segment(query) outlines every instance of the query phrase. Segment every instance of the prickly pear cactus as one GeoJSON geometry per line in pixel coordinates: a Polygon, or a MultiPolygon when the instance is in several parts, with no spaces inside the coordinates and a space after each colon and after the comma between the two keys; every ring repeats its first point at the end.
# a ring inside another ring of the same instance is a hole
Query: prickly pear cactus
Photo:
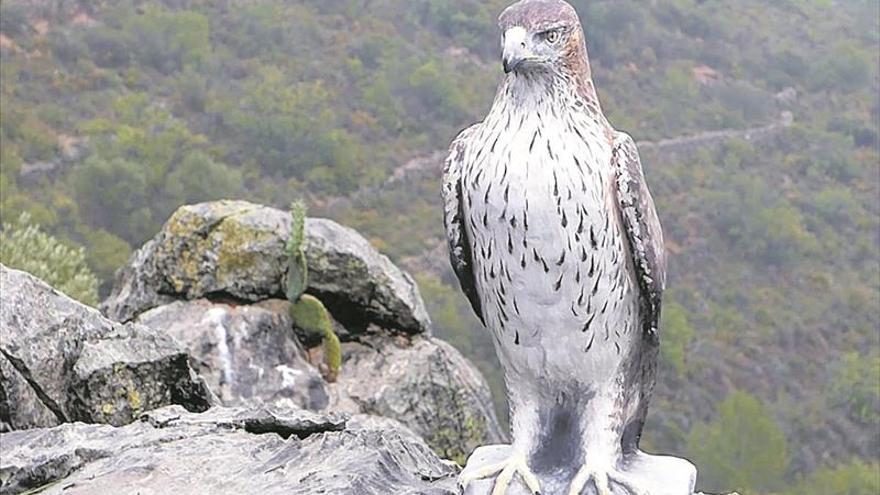
{"type": "Polygon", "coordinates": [[[286,294],[289,301],[293,302],[299,299],[306,290],[308,279],[308,275],[307,264],[305,254],[305,227],[306,207],[302,201],[297,201],[291,205],[291,236],[288,245],[288,278],[286,290],[286,294]]]}
{"type": "Polygon", "coordinates": [[[305,252],[305,227],[306,207],[300,200],[291,205],[291,236],[288,245],[288,279],[286,289],[287,298],[291,303],[290,315],[295,325],[308,333],[320,335],[322,339],[324,357],[326,368],[325,378],[330,382],[334,382],[338,376],[341,366],[341,349],[340,342],[333,329],[329,313],[321,301],[313,296],[305,294],[308,283],[308,270],[305,252]]]}
{"type": "Polygon", "coordinates": [[[341,351],[340,342],[333,330],[331,321],[328,312],[319,299],[304,293],[291,307],[291,316],[297,326],[308,333],[322,335],[324,360],[327,368],[325,378],[330,382],[336,381],[341,365],[341,351]]]}

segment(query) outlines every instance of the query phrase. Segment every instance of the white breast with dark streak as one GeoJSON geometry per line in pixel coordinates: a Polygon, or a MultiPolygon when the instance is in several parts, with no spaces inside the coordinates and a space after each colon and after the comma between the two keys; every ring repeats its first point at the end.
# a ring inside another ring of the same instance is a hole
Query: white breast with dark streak
{"type": "Polygon", "coordinates": [[[611,148],[600,125],[583,112],[570,109],[555,116],[550,104],[543,109],[511,104],[505,112],[503,98],[497,101],[469,152],[472,156],[462,178],[466,224],[472,245],[474,273],[486,323],[495,336],[499,357],[511,373],[527,376],[536,374],[596,382],[613,380],[634,336],[638,308],[637,293],[612,192],[611,148]]]}

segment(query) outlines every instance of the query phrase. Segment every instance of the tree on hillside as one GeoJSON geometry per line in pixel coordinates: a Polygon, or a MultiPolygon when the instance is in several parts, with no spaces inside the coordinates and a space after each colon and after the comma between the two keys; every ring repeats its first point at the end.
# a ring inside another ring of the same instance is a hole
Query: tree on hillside
{"type": "Polygon", "coordinates": [[[867,463],[856,459],[846,464],[842,464],[835,467],[819,469],[802,480],[789,490],[784,493],[787,495],[825,495],[829,494],[842,495],[875,495],[880,492],[880,466],[877,462],[867,463]]]}
{"type": "Polygon", "coordinates": [[[717,417],[711,423],[696,425],[688,436],[687,449],[691,459],[700,467],[700,480],[704,490],[721,491],[734,488],[745,494],[770,491],[780,488],[788,463],[788,457],[785,436],[761,402],[746,392],[738,391],[731,394],[719,404],[717,417]]]}

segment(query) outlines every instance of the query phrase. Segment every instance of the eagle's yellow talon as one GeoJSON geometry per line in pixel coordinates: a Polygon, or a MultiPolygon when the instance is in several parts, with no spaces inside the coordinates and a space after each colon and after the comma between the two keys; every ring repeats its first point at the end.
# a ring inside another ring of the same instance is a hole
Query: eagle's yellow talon
{"type": "Polygon", "coordinates": [[[524,456],[516,455],[503,462],[489,465],[484,467],[473,473],[461,476],[458,482],[459,488],[462,494],[471,482],[481,479],[485,479],[497,475],[491,495],[504,495],[516,474],[519,474],[522,480],[533,495],[541,495],[540,486],[538,479],[526,464],[524,456]]]}
{"type": "Polygon", "coordinates": [[[611,481],[622,487],[631,495],[651,495],[650,492],[639,487],[628,479],[626,475],[614,470],[606,470],[599,468],[588,466],[583,466],[578,472],[572,481],[568,495],[580,495],[589,482],[592,481],[596,488],[598,495],[613,495],[610,485],[611,481]]]}

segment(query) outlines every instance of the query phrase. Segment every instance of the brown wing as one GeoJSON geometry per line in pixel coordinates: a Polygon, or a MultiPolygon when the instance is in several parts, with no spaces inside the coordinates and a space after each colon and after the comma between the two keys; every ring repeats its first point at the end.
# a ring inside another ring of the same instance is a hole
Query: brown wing
{"type": "Polygon", "coordinates": [[[465,151],[467,147],[467,141],[482,124],[476,124],[461,132],[451,144],[449,152],[445,165],[442,184],[442,194],[444,206],[444,218],[451,264],[463,291],[469,300],[476,314],[485,325],[485,321],[476,287],[472,261],[471,243],[464,222],[461,175],[465,165],[465,151]]]}
{"type": "Polygon", "coordinates": [[[636,146],[629,134],[615,133],[612,164],[616,171],[617,203],[625,229],[630,253],[641,293],[643,311],[640,315],[645,345],[641,350],[636,362],[638,390],[635,413],[628,421],[623,433],[622,446],[625,452],[636,452],[646,418],[649,400],[652,393],[656,377],[659,348],[659,325],[662,293],[666,283],[666,256],[661,228],[653,200],[647,186],[636,146]]]}
{"type": "Polygon", "coordinates": [[[629,243],[633,264],[637,272],[637,279],[649,313],[643,317],[646,332],[658,332],[662,292],[665,288],[666,278],[666,257],[662,231],[653,200],[646,183],[636,145],[630,136],[625,133],[617,132],[614,141],[612,164],[616,171],[617,195],[618,203],[629,243]]]}

